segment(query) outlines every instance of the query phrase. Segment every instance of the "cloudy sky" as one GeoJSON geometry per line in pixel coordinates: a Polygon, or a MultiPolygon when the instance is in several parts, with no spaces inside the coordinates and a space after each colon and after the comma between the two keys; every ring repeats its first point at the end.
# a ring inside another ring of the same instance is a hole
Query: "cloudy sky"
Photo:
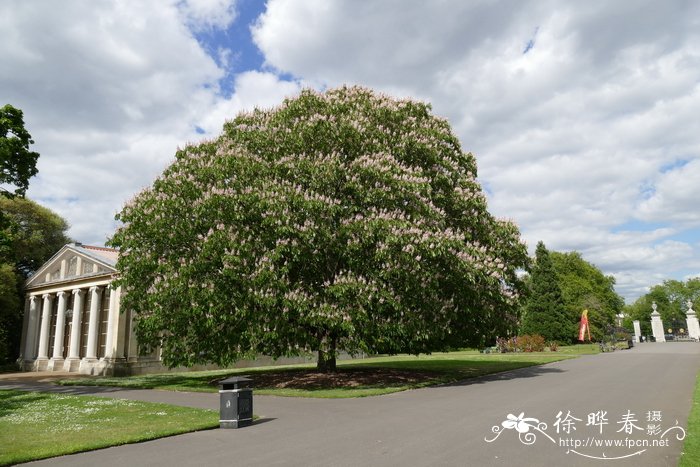
{"type": "Polygon", "coordinates": [[[85,243],[103,244],[115,229],[114,215],[132,195],[148,184],[172,161],[177,147],[219,135],[224,121],[243,109],[274,106],[303,87],[323,88],[359,83],[400,97],[411,97],[432,103],[435,113],[448,118],[466,150],[476,154],[481,181],[494,214],[516,220],[532,252],[540,239],[553,251],[580,251],[585,258],[616,278],[618,291],[630,301],[666,278],[686,279],[700,272],[700,1],[572,1],[268,0],[179,0],[141,1],[5,0],[0,5],[0,101],[22,109],[40,157],[38,177],[32,179],[28,196],[64,216],[71,224],[70,236],[85,243]]]}

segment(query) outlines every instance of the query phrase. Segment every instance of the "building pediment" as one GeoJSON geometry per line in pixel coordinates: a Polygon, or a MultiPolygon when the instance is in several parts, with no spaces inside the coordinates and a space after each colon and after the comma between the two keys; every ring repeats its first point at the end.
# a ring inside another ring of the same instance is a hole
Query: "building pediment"
{"type": "Polygon", "coordinates": [[[79,244],[68,244],[63,247],[28,279],[26,284],[28,289],[36,287],[97,276],[116,273],[116,263],[118,255],[118,251],[106,248],[87,246],[79,244]]]}

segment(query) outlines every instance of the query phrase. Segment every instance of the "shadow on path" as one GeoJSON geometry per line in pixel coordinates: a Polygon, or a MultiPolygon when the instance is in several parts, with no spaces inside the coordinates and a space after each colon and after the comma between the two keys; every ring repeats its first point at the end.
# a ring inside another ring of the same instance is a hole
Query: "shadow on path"
{"type": "MultiPolygon", "coordinates": [[[[64,386],[49,382],[44,382],[17,380],[0,380],[0,389],[10,389],[27,391],[48,392],[73,395],[92,395],[99,396],[100,394],[109,395],[125,392],[141,391],[150,392],[162,392],[156,389],[102,386],[64,386]]],[[[458,381],[429,386],[423,389],[446,387],[459,387],[483,384],[494,381],[505,381],[526,378],[532,378],[546,374],[563,373],[567,371],[546,364],[504,371],[482,376],[470,377],[458,381]]],[[[215,394],[213,393],[202,393],[197,390],[196,394],[215,394]]],[[[168,390],[161,390],[167,394],[168,390]]]]}
{"type": "Polygon", "coordinates": [[[545,365],[543,366],[534,366],[505,371],[477,377],[469,378],[451,383],[447,383],[430,387],[457,387],[483,384],[494,381],[505,381],[526,378],[532,378],[546,374],[550,374],[565,373],[566,371],[559,368],[555,368],[550,366],[545,365]]]}
{"type": "Polygon", "coordinates": [[[22,381],[0,381],[0,390],[20,390],[25,391],[48,392],[73,395],[92,395],[116,393],[126,391],[133,391],[135,388],[97,386],[63,386],[51,383],[32,382],[22,381]]]}

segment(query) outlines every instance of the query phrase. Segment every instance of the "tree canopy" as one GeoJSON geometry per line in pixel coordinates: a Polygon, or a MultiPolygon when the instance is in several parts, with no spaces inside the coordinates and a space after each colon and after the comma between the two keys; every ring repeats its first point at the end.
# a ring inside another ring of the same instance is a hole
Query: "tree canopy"
{"type": "Polygon", "coordinates": [[[601,270],[594,265],[584,260],[579,252],[572,252],[564,253],[552,251],[550,255],[558,281],[567,314],[572,322],[573,332],[572,336],[575,336],[579,318],[584,309],[588,310],[591,338],[596,341],[602,340],[608,326],[614,325],[616,315],[623,311],[624,299],[614,291],[615,279],[611,276],[605,276],[601,270]]]}
{"type": "Polygon", "coordinates": [[[7,222],[7,226],[0,231],[7,240],[7,247],[0,255],[0,362],[12,360],[17,357],[21,335],[24,300],[24,283],[27,278],[65,244],[71,241],[66,234],[68,223],[54,212],[28,199],[18,196],[10,198],[0,196],[0,209],[7,222]]]}
{"type": "Polygon", "coordinates": [[[29,199],[17,197],[13,198],[6,198],[0,197],[0,210],[7,216],[9,223],[6,231],[10,240],[11,250],[5,256],[5,260],[13,265],[25,280],[47,260],[63,246],[71,241],[66,234],[69,226],[65,219],[49,209],[29,199]]]}
{"type": "Polygon", "coordinates": [[[476,158],[462,150],[447,121],[431,114],[429,105],[409,100],[398,100],[358,87],[343,87],[322,93],[306,90],[276,108],[242,113],[226,124],[221,138],[179,150],[172,165],[149,187],[127,204],[116,218],[123,222],[109,243],[121,249],[118,285],[124,286],[123,306],[136,312],[139,341],[149,346],[162,345],[163,359],[169,366],[211,362],[223,364],[258,353],[276,357],[319,352],[319,369],[333,369],[337,352],[428,352],[462,345],[481,345],[516,325],[522,283],[515,271],[528,265],[527,253],[515,224],[491,216],[476,176],[476,158]]]}
{"type": "MultiPolygon", "coordinates": [[[[36,164],[39,156],[38,152],[30,151],[29,145],[34,143],[29,132],[24,128],[23,112],[8,104],[0,109],[0,184],[15,185],[15,194],[23,196],[29,186],[29,179],[37,173],[36,164]]],[[[1,186],[0,190],[5,191],[1,186]]]]}

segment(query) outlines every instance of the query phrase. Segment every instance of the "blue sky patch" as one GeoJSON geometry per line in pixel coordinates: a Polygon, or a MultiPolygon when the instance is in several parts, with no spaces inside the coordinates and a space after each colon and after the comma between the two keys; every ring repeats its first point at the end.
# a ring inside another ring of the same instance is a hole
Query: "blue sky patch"
{"type": "Polygon", "coordinates": [[[255,0],[240,0],[237,4],[238,15],[231,25],[225,30],[214,28],[203,31],[195,32],[194,35],[200,45],[215,61],[225,74],[220,81],[220,91],[223,96],[229,98],[234,92],[234,76],[242,72],[262,69],[264,61],[264,57],[252,40],[251,27],[257,19],[265,10],[265,3],[255,0]]]}
{"type": "Polygon", "coordinates": [[[539,26],[535,28],[532,38],[528,40],[523,51],[523,55],[528,53],[534,46],[535,45],[535,41],[539,27],[539,26]]]}
{"type": "Polygon", "coordinates": [[[689,160],[683,159],[677,159],[671,163],[664,165],[660,168],[660,172],[665,174],[666,173],[682,168],[690,162],[689,160]]]}

